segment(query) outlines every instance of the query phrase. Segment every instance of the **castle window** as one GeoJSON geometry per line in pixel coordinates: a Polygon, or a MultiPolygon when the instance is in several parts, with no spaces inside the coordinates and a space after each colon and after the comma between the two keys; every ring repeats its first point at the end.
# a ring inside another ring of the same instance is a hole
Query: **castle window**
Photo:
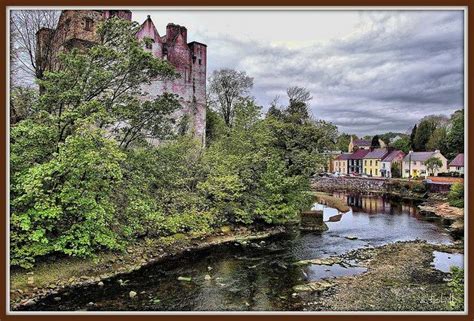
{"type": "Polygon", "coordinates": [[[85,18],[85,25],[84,29],[87,31],[91,31],[92,30],[93,20],[89,18],[85,18]]]}
{"type": "Polygon", "coordinates": [[[194,54],[192,57],[193,65],[196,61],[196,57],[194,54]]]}
{"type": "Polygon", "coordinates": [[[202,63],[202,59],[200,57],[198,60],[199,65],[203,64],[202,63]]]}

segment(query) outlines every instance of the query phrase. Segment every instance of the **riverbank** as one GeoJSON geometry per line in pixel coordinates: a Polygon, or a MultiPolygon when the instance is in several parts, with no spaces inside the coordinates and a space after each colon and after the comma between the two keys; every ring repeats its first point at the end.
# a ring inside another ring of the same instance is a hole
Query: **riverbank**
{"type": "Polygon", "coordinates": [[[300,292],[295,292],[294,297],[301,298],[294,304],[294,310],[314,311],[448,311],[451,291],[448,285],[449,275],[433,268],[433,251],[439,251],[451,253],[463,253],[462,243],[447,245],[432,244],[422,241],[410,241],[408,242],[398,242],[375,248],[368,248],[355,250],[331,259],[335,262],[343,262],[367,268],[367,272],[358,275],[320,281],[311,283],[309,290],[300,292]]]}
{"type": "Polygon", "coordinates": [[[454,235],[459,237],[463,236],[464,230],[464,209],[451,206],[450,205],[445,198],[439,197],[431,196],[424,202],[418,206],[420,213],[426,216],[433,216],[440,217],[445,225],[449,225],[448,230],[454,235]]]}
{"type": "Polygon", "coordinates": [[[101,253],[94,259],[89,259],[66,257],[38,263],[33,271],[21,270],[12,270],[10,277],[10,302],[12,311],[21,306],[34,305],[38,300],[49,295],[54,294],[67,287],[79,287],[94,284],[99,284],[103,280],[119,275],[130,273],[143,267],[189,251],[200,250],[222,244],[233,242],[246,242],[250,240],[262,239],[287,232],[284,227],[270,227],[263,230],[254,230],[243,227],[233,229],[225,227],[210,235],[197,238],[188,237],[183,234],[176,235],[171,238],[146,239],[128,247],[125,252],[115,253],[101,253]]]}

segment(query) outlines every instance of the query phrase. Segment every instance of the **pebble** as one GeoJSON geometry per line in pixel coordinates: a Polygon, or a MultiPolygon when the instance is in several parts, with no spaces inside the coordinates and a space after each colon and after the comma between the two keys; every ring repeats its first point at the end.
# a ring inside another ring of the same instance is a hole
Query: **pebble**
{"type": "Polygon", "coordinates": [[[132,298],[133,298],[138,294],[134,291],[130,291],[129,293],[129,297],[132,298]]]}
{"type": "Polygon", "coordinates": [[[208,274],[206,274],[204,278],[206,280],[211,280],[211,276],[208,274]]]}
{"type": "Polygon", "coordinates": [[[98,281],[98,286],[102,287],[103,285],[104,287],[104,284],[101,280],[99,283],[98,281]]]}
{"type": "Polygon", "coordinates": [[[61,301],[61,297],[54,297],[54,301],[59,302],[57,301],[61,301]]]}

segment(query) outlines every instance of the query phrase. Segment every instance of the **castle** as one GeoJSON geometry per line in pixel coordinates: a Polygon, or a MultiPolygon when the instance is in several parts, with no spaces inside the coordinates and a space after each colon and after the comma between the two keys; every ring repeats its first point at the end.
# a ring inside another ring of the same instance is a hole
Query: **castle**
{"type": "MultiPolygon", "coordinates": [[[[206,87],[207,45],[197,42],[187,42],[187,31],[185,27],[170,23],[166,28],[166,34],[161,37],[149,15],[141,26],[136,36],[139,40],[148,39],[143,42],[144,50],[151,52],[156,57],[166,60],[174,66],[180,77],[173,80],[165,80],[155,79],[149,84],[143,85],[143,89],[146,94],[145,99],[153,99],[165,92],[177,94],[182,107],[174,116],[179,119],[187,118],[189,131],[195,136],[199,138],[204,145],[205,141],[206,87]]],[[[38,31],[37,38],[39,52],[37,52],[37,63],[43,63],[48,60],[43,58],[47,55],[55,56],[58,52],[75,48],[83,49],[91,46],[99,40],[95,30],[99,22],[112,17],[116,17],[131,21],[132,13],[128,10],[62,10],[56,29],[50,29],[44,28],[38,31]],[[50,46],[41,45],[51,38],[50,46]]],[[[49,59],[50,63],[49,70],[55,70],[55,59],[49,59]]],[[[149,140],[154,143],[153,138],[149,140]]]]}

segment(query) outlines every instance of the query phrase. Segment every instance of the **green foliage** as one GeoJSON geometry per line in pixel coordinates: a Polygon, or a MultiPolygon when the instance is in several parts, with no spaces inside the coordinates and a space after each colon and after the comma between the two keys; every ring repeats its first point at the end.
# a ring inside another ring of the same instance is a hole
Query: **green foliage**
{"type": "Polygon", "coordinates": [[[113,249],[120,247],[117,222],[114,218],[115,205],[111,201],[113,189],[122,179],[120,163],[125,157],[115,143],[103,137],[103,132],[90,128],[81,128],[77,135],[70,136],[60,147],[56,156],[47,162],[33,166],[19,176],[15,189],[19,196],[11,202],[11,263],[27,266],[33,261],[34,256],[43,255],[54,252],[60,252],[71,255],[84,256],[91,255],[94,250],[105,248],[113,249]]]}
{"type": "Polygon", "coordinates": [[[420,193],[421,194],[426,192],[427,190],[427,188],[425,184],[421,182],[413,182],[413,184],[411,186],[411,190],[416,193],[420,193]]]}
{"type": "Polygon", "coordinates": [[[450,124],[448,127],[446,141],[447,139],[446,145],[448,150],[445,156],[449,159],[453,158],[459,153],[463,153],[464,151],[464,109],[461,109],[452,114],[450,120],[450,124]]]}
{"type": "Polygon", "coordinates": [[[391,173],[393,178],[400,178],[402,173],[401,164],[400,162],[392,162],[391,165],[391,173]]]}
{"type": "Polygon", "coordinates": [[[464,185],[461,183],[454,183],[451,187],[448,196],[448,200],[450,205],[455,207],[462,208],[464,207],[464,185]]]}
{"type": "Polygon", "coordinates": [[[408,137],[402,137],[391,144],[391,146],[397,150],[400,150],[407,154],[411,150],[410,141],[408,137]]]}
{"type": "Polygon", "coordinates": [[[32,88],[28,87],[22,87],[18,86],[13,88],[10,93],[10,125],[13,125],[31,116],[35,112],[34,108],[36,104],[38,94],[37,91],[32,88]]]}
{"type": "Polygon", "coordinates": [[[433,174],[440,168],[443,166],[442,160],[436,157],[431,157],[425,161],[424,164],[427,168],[428,172],[430,172],[433,174]]]}
{"type": "Polygon", "coordinates": [[[448,304],[449,309],[453,311],[460,311],[464,310],[464,269],[453,266],[451,269],[451,279],[448,284],[451,291],[450,300],[448,304]]]}
{"type": "Polygon", "coordinates": [[[435,130],[437,126],[437,124],[434,120],[430,119],[424,119],[418,125],[414,139],[414,150],[417,151],[424,151],[426,150],[426,146],[432,134],[435,130]]]}
{"type": "Polygon", "coordinates": [[[350,144],[351,135],[345,133],[341,133],[337,138],[336,142],[336,146],[337,150],[339,150],[343,152],[348,152],[349,142],[350,144]]]}
{"type": "Polygon", "coordinates": [[[153,57],[135,37],[138,24],[118,19],[110,19],[98,26],[99,44],[83,50],[72,50],[59,56],[60,70],[46,73],[38,82],[43,90],[39,99],[25,99],[22,114],[11,128],[11,234],[10,242],[11,264],[28,268],[32,266],[36,258],[54,253],[85,257],[102,250],[119,250],[140,238],[154,238],[172,241],[210,233],[220,226],[232,224],[293,224],[300,212],[310,206],[313,198],[310,193],[309,176],[326,166],[322,152],[334,148],[338,135],[336,125],[311,119],[308,109],[309,91],[298,87],[289,90],[290,105],[284,110],[277,110],[278,117],[262,118],[261,109],[253,99],[245,96],[254,81],[243,73],[223,72],[219,80],[222,87],[215,87],[222,109],[217,112],[208,111],[207,122],[208,145],[204,148],[188,131],[190,116],[180,123],[172,117],[179,105],[176,95],[164,94],[154,99],[146,99],[143,85],[158,77],[163,79],[177,77],[175,71],[167,62],[153,57]],[[159,141],[158,147],[149,144],[149,135],[159,141]],[[238,90],[226,84],[227,80],[237,81],[238,90]],[[231,103],[226,105],[225,97],[231,97],[231,103]]]}

